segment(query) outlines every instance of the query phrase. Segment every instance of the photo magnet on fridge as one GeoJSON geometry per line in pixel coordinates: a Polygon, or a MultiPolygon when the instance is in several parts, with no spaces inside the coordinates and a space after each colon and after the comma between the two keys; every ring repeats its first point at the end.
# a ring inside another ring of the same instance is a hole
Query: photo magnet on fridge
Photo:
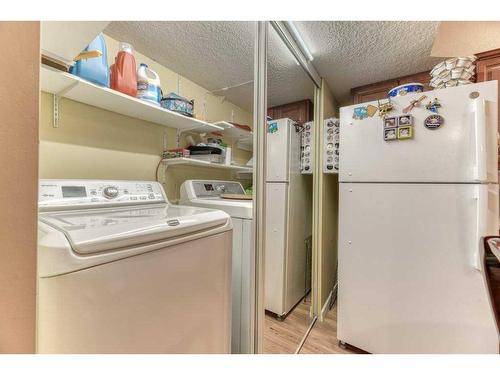
{"type": "Polygon", "coordinates": [[[413,117],[410,115],[404,115],[398,117],[398,126],[406,126],[413,125],[413,117]]]}
{"type": "Polygon", "coordinates": [[[394,128],[398,126],[398,121],[397,117],[388,117],[384,119],[384,127],[385,129],[390,128],[394,128]]]}
{"type": "Polygon", "coordinates": [[[397,130],[397,138],[400,139],[409,139],[413,138],[413,126],[402,126],[404,127],[399,127],[397,130]]]}
{"type": "Polygon", "coordinates": [[[387,129],[384,129],[384,140],[387,141],[397,140],[397,128],[391,128],[387,129]]]}

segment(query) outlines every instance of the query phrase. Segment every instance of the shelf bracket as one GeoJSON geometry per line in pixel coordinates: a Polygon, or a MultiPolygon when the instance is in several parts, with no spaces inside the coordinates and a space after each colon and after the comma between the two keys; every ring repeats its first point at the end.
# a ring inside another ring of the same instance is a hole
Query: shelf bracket
{"type": "Polygon", "coordinates": [[[54,128],[58,128],[59,126],[59,99],[60,99],[59,95],[55,94],[53,94],[53,126],[54,128]]]}
{"type": "Polygon", "coordinates": [[[60,98],[73,88],[78,84],[78,81],[76,81],[71,84],[59,92],[53,94],[53,127],[58,129],[59,125],[59,104],[60,98]]]}
{"type": "Polygon", "coordinates": [[[182,132],[179,128],[177,129],[176,130],[176,148],[179,148],[180,146],[180,139],[182,132]]]}
{"type": "Polygon", "coordinates": [[[163,169],[162,167],[162,172],[161,179],[160,183],[165,184],[167,182],[166,177],[168,166],[169,165],[165,163],[163,159],[161,162],[163,169]]]}

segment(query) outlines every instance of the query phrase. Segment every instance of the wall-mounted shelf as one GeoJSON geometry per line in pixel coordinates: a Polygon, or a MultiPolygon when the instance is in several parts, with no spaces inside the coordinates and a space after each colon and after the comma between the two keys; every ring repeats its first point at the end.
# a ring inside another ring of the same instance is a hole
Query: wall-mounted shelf
{"type": "Polygon", "coordinates": [[[224,121],[213,122],[212,124],[223,128],[224,138],[236,143],[237,147],[241,149],[249,151],[253,151],[253,133],[250,131],[242,129],[228,122],[224,121]]]}
{"type": "Polygon", "coordinates": [[[245,166],[233,165],[229,165],[214,163],[207,162],[205,161],[188,158],[174,158],[170,159],[167,159],[163,161],[166,167],[178,165],[184,165],[201,167],[206,168],[224,169],[239,172],[250,174],[252,173],[253,169],[245,166]]]}
{"type": "MultiPolygon", "coordinates": [[[[41,90],[55,95],[73,100],[134,118],[185,131],[207,132],[216,131],[223,131],[222,127],[208,123],[204,121],[188,117],[127,95],[108,88],[99,86],[68,73],[62,72],[42,65],[41,69],[40,80],[41,90]]],[[[57,102],[55,99],[54,103],[55,115],[57,102]]]]}

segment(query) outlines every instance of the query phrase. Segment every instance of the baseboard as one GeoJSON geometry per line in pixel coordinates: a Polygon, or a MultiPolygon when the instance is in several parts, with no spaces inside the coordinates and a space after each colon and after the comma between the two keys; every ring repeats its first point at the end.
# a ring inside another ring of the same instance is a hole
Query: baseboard
{"type": "Polygon", "coordinates": [[[320,319],[322,322],[324,318],[335,302],[337,297],[337,290],[338,284],[336,283],[333,288],[330,292],[327,299],[324,304],[321,310],[321,315],[320,319]]]}

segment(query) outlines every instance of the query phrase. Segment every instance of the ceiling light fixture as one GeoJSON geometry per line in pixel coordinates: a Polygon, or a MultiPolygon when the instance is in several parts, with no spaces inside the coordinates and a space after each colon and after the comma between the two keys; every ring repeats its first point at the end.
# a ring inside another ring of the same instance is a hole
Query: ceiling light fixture
{"type": "Polygon", "coordinates": [[[271,25],[275,30],[280,38],[302,67],[312,80],[317,88],[321,88],[321,77],[312,63],[313,56],[312,56],[304,42],[300,38],[300,42],[297,38],[298,33],[295,28],[296,35],[290,30],[290,26],[286,24],[292,22],[280,21],[269,21],[271,25]]]}
{"type": "Polygon", "coordinates": [[[288,30],[292,35],[298,44],[301,51],[307,59],[311,62],[314,58],[309,49],[302,38],[293,22],[291,21],[284,21],[285,24],[288,30]]]}

